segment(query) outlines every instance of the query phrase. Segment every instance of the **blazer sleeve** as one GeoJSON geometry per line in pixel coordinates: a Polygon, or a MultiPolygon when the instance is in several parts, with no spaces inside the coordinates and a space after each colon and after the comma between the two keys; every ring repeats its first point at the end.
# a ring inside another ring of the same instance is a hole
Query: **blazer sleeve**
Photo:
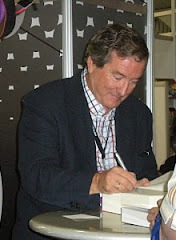
{"type": "Polygon", "coordinates": [[[60,116],[54,112],[58,112],[56,104],[47,99],[41,103],[40,97],[35,98],[31,94],[23,99],[23,110],[19,126],[19,169],[21,177],[22,188],[26,191],[28,195],[36,201],[50,205],[56,206],[73,210],[83,210],[86,208],[91,209],[99,204],[99,195],[89,195],[89,190],[92,178],[96,170],[91,168],[82,158],[85,156],[77,154],[74,145],[70,139],[70,135],[63,131],[61,122],[59,122],[58,118],[62,119],[62,123],[65,124],[65,129],[69,129],[68,123],[65,121],[60,110],[60,116]]]}
{"type": "Polygon", "coordinates": [[[133,96],[130,96],[119,106],[116,112],[116,138],[117,148],[126,165],[128,170],[134,172],[138,179],[147,178],[151,180],[158,176],[156,160],[152,149],[153,131],[152,116],[151,112],[147,106],[139,100],[133,96]]]}
{"type": "Polygon", "coordinates": [[[143,112],[141,109],[141,113],[139,113],[138,125],[136,138],[136,144],[138,148],[136,158],[138,161],[136,164],[137,171],[139,172],[139,178],[147,177],[150,181],[151,180],[157,177],[158,177],[157,165],[154,153],[153,152],[153,146],[152,148],[153,140],[153,119],[151,111],[145,106],[143,112]]]}

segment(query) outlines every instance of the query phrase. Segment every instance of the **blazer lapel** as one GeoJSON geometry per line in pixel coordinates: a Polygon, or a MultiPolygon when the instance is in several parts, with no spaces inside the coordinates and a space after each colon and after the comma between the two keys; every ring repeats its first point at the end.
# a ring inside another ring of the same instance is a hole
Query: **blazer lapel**
{"type": "Polygon", "coordinates": [[[125,102],[123,102],[116,110],[115,118],[116,138],[116,148],[118,152],[122,158],[125,164],[129,170],[133,168],[132,166],[132,162],[134,161],[131,161],[134,156],[133,155],[134,150],[135,146],[135,131],[137,122],[135,116],[134,118],[134,113],[132,109],[130,109],[128,104],[125,102]]]}
{"type": "Polygon", "coordinates": [[[67,89],[70,94],[67,97],[68,104],[67,105],[67,109],[68,109],[67,113],[71,121],[70,123],[72,127],[72,131],[73,137],[77,143],[78,144],[78,148],[84,149],[85,151],[85,158],[84,156],[85,161],[89,162],[89,163],[91,167],[95,172],[96,168],[96,153],[92,128],[92,122],[87,103],[82,87],[80,75],[76,76],[78,78],[74,77],[72,82],[70,82],[69,89],[67,89]]]}

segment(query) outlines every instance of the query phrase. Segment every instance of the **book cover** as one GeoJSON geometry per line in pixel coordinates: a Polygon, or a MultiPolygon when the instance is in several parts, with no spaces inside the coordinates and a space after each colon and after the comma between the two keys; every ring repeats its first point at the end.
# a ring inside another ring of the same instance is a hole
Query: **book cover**
{"type": "MultiPolygon", "coordinates": [[[[133,239],[138,239],[140,238],[135,238],[135,234],[138,233],[138,234],[140,233],[148,235],[148,238],[146,239],[150,239],[150,229],[147,227],[142,227],[137,225],[125,223],[121,221],[121,215],[117,214],[110,213],[106,212],[102,212],[102,217],[100,221],[101,227],[101,228],[110,232],[118,232],[123,234],[123,239],[126,240],[128,239],[127,235],[130,233],[132,233],[134,234],[133,239]]],[[[120,240],[122,238],[117,237],[113,239],[118,239],[120,240]]],[[[131,240],[131,237],[130,238],[131,240]]]]}
{"type": "Polygon", "coordinates": [[[121,219],[123,223],[126,223],[139,226],[145,227],[149,227],[150,224],[147,219],[148,211],[148,209],[136,207],[122,207],[121,212],[121,219]]]}

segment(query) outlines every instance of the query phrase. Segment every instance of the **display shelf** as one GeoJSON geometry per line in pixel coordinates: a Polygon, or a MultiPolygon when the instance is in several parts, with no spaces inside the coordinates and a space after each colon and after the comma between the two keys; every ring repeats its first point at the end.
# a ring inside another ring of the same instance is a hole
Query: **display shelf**
{"type": "Polygon", "coordinates": [[[160,1],[156,0],[154,2],[154,14],[155,32],[155,38],[162,37],[160,38],[165,37],[169,39],[173,39],[175,36],[176,32],[175,21],[176,7],[175,0],[164,0],[160,1]]]}

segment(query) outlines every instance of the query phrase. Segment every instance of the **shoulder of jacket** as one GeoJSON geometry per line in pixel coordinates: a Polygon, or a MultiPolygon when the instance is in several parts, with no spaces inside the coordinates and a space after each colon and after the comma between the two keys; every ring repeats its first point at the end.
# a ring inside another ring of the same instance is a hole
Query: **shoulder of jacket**
{"type": "Polygon", "coordinates": [[[142,101],[137,97],[131,94],[127,99],[126,98],[122,104],[123,105],[125,106],[123,107],[135,108],[143,110],[150,111],[149,107],[142,101]]]}

